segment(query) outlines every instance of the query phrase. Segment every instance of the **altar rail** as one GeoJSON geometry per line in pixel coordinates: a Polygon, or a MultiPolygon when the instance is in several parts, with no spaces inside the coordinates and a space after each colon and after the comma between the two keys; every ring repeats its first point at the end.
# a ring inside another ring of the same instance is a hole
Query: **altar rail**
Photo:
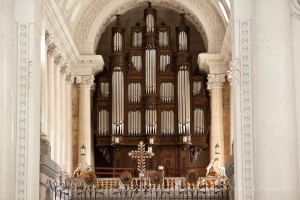
{"type": "Polygon", "coordinates": [[[122,172],[126,170],[130,172],[132,175],[133,177],[134,175],[134,168],[119,168],[103,167],[95,167],[95,172],[97,177],[119,177],[122,172]]]}
{"type": "Polygon", "coordinates": [[[166,168],[166,173],[165,175],[169,177],[184,177],[188,174],[186,173],[192,172],[192,171],[196,173],[201,177],[205,177],[206,175],[206,171],[207,171],[206,167],[175,167],[171,167],[167,169],[166,168]]]}
{"type": "Polygon", "coordinates": [[[208,199],[213,200],[229,200],[228,192],[229,190],[229,183],[227,178],[199,178],[196,184],[189,184],[185,178],[167,177],[169,178],[165,178],[162,185],[157,185],[151,184],[150,178],[134,178],[130,185],[123,185],[118,178],[98,178],[96,183],[91,186],[86,185],[82,179],[68,179],[63,183],[54,183],[54,199],[57,200],[103,200],[118,199],[126,200],[151,199],[172,200],[170,199],[179,200],[183,199],[206,200],[208,199]]]}

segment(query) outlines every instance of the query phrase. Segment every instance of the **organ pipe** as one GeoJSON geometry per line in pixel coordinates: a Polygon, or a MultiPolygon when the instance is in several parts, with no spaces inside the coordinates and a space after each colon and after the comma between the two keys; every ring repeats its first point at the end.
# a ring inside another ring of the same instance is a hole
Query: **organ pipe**
{"type": "Polygon", "coordinates": [[[201,81],[194,81],[193,84],[193,94],[194,96],[199,94],[201,90],[201,81]]]}
{"type": "Polygon", "coordinates": [[[147,33],[150,33],[154,32],[154,18],[152,14],[148,14],[146,18],[146,27],[147,33]]]}
{"type": "Polygon", "coordinates": [[[162,111],[161,116],[161,133],[164,135],[173,135],[174,133],[174,111],[172,110],[170,111],[162,111]]]}
{"type": "Polygon", "coordinates": [[[198,134],[204,134],[204,112],[203,108],[196,108],[194,111],[194,134],[200,135],[198,134]]]}
{"type": "Polygon", "coordinates": [[[128,127],[128,134],[132,136],[137,135],[141,135],[141,112],[139,111],[130,111],[128,114],[128,120],[129,118],[128,127]]]}
{"type": "Polygon", "coordinates": [[[159,47],[167,47],[168,45],[168,33],[166,30],[165,32],[159,31],[159,47]]]}
{"type": "Polygon", "coordinates": [[[168,55],[160,55],[160,72],[165,72],[166,70],[167,65],[170,64],[170,56],[168,55]]]}
{"type": "Polygon", "coordinates": [[[189,77],[189,73],[185,66],[182,66],[179,71],[178,74],[178,118],[179,134],[190,134],[190,94],[189,77]]]}
{"type": "Polygon", "coordinates": [[[146,94],[155,94],[156,92],[156,51],[157,50],[153,49],[148,50],[147,48],[145,55],[146,55],[145,58],[146,78],[146,94]]]}
{"type": "Polygon", "coordinates": [[[109,112],[106,110],[101,110],[99,113],[98,119],[99,117],[99,123],[98,132],[100,136],[107,136],[109,132],[109,112]]]}
{"type": "Polygon", "coordinates": [[[173,83],[169,82],[165,82],[167,83],[161,83],[160,88],[160,98],[161,102],[173,102],[174,98],[174,87],[173,83]]]}
{"type": "Polygon", "coordinates": [[[117,31],[114,35],[114,44],[113,42],[114,51],[122,51],[122,35],[118,32],[117,31]]]}
{"type": "Polygon", "coordinates": [[[149,109],[151,110],[146,110],[145,116],[146,132],[147,135],[152,134],[156,134],[157,130],[157,114],[156,110],[153,110],[149,109]]]}
{"type": "Polygon", "coordinates": [[[183,31],[180,31],[179,34],[179,39],[178,37],[179,41],[179,50],[182,51],[187,51],[187,33],[183,31]]]}
{"type": "Polygon", "coordinates": [[[124,77],[120,67],[116,67],[115,70],[112,75],[112,123],[112,133],[115,134],[124,134],[124,87],[123,89],[124,81],[124,77]]]}

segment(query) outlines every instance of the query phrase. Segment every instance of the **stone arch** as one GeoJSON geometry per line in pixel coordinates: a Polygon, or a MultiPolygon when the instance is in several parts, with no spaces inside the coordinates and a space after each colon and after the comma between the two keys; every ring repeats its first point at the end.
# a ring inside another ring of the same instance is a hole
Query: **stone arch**
{"type": "MultiPolygon", "coordinates": [[[[131,9],[142,7],[145,3],[145,1],[139,0],[134,0],[124,1],[114,0],[104,6],[102,0],[100,4],[91,3],[87,9],[86,18],[80,20],[77,26],[74,37],[77,46],[81,54],[94,54],[101,35],[109,23],[114,20],[114,15],[124,13],[131,9]],[[98,5],[101,10],[96,12],[95,9],[98,9],[98,5]]],[[[164,1],[154,0],[153,3],[154,6],[158,4],[162,7],[167,7],[182,13],[186,13],[188,18],[193,22],[195,26],[199,28],[199,31],[205,41],[208,52],[219,52],[221,48],[225,34],[225,26],[221,17],[214,6],[209,0],[201,0],[203,1],[195,0],[186,1],[174,0],[162,0],[164,1]]]]}

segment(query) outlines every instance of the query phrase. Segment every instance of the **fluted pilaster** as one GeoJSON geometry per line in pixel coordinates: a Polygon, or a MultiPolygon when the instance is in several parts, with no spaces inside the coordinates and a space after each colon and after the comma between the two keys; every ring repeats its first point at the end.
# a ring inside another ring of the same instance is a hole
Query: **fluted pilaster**
{"type": "Polygon", "coordinates": [[[74,155],[72,145],[73,147],[72,138],[72,92],[72,86],[74,82],[74,79],[75,77],[73,73],[68,73],[66,76],[66,80],[65,97],[65,101],[66,105],[65,109],[66,113],[66,118],[65,123],[66,121],[66,126],[65,135],[66,133],[65,142],[65,152],[64,156],[66,168],[66,172],[71,175],[72,173],[73,166],[73,162],[72,160],[74,155]]]}
{"type": "Polygon", "coordinates": [[[48,41],[47,46],[48,44],[47,59],[47,109],[47,129],[48,139],[50,143],[51,149],[51,158],[54,159],[54,155],[55,137],[55,83],[55,78],[54,74],[55,70],[54,64],[55,66],[55,58],[59,53],[60,55],[60,51],[59,47],[48,41]]]}
{"type": "Polygon", "coordinates": [[[60,73],[61,74],[60,81],[60,104],[61,110],[60,118],[61,124],[60,128],[61,132],[61,141],[60,145],[61,151],[61,163],[62,169],[65,174],[66,170],[66,156],[67,152],[66,149],[66,145],[67,141],[66,137],[66,76],[69,72],[70,74],[70,65],[68,64],[64,64],[66,65],[62,65],[60,73]]]}
{"type": "Polygon", "coordinates": [[[61,102],[60,95],[61,97],[60,90],[61,87],[60,82],[60,74],[61,68],[65,63],[65,58],[60,55],[55,59],[55,66],[54,79],[55,77],[54,85],[55,91],[54,95],[55,99],[55,136],[54,155],[54,161],[61,165],[62,164],[61,161],[61,136],[61,102]]]}

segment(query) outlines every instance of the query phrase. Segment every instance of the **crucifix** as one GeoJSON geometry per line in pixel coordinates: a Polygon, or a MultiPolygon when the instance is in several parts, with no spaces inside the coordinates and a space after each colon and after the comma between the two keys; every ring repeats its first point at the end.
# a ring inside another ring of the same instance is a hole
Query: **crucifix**
{"type": "Polygon", "coordinates": [[[149,159],[154,156],[154,153],[151,151],[145,151],[145,143],[144,145],[143,141],[140,141],[138,145],[138,149],[137,150],[133,150],[127,154],[132,158],[137,158],[138,160],[138,170],[141,176],[145,175],[144,174],[145,168],[145,159],[149,159]]]}

